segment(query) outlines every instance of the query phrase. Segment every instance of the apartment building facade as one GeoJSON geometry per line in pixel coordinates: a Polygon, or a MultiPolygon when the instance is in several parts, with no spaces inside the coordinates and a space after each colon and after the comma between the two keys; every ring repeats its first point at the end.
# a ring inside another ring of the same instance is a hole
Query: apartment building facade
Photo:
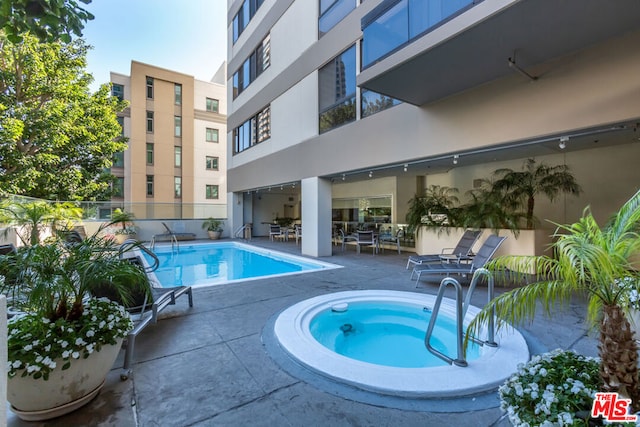
{"type": "Polygon", "coordinates": [[[640,78],[640,3],[633,0],[610,2],[599,0],[365,0],[228,0],[228,217],[234,228],[252,222],[255,234],[276,217],[292,216],[300,219],[304,227],[301,253],[313,256],[331,256],[331,227],[336,218],[361,220],[363,211],[384,216],[393,223],[403,223],[409,199],[433,184],[459,188],[463,192],[498,168],[520,169],[528,157],[546,164],[568,164],[584,190],[579,197],[565,197],[552,203],[541,199],[536,205],[536,217],[559,222],[574,222],[588,204],[602,222],[639,188],[640,169],[635,165],[640,157],[640,78]]]}
{"type": "Polygon", "coordinates": [[[224,217],[226,213],[226,110],[225,63],[209,82],[197,80],[192,76],[138,62],[132,60],[130,76],[111,72],[112,95],[128,100],[130,105],[119,117],[123,130],[123,136],[128,139],[129,148],[117,158],[111,171],[117,178],[113,203],[122,202],[126,209],[133,211],[137,218],[161,219],[184,218],[224,217]]]}

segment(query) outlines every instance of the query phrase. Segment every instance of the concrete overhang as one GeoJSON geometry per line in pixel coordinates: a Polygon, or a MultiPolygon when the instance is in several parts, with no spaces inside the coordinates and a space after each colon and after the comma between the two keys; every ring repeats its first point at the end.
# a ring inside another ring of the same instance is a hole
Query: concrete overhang
{"type": "Polygon", "coordinates": [[[358,86],[419,106],[435,101],[516,72],[522,74],[523,79],[535,78],[535,66],[640,28],[640,0],[485,0],[435,29],[413,41],[364,70],[357,77],[358,86]]]}

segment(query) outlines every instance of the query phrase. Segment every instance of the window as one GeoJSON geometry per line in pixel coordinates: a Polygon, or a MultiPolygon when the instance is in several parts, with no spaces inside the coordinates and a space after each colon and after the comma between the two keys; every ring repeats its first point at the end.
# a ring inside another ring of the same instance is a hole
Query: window
{"type": "Polygon", "coordinates": [[[174,166],[177,167],[181,167],[181,157],[182,159],[181,150],[181,146],[174,146],[174,166]]]}
{"type": "Polygon", "coordinates": [[[123,137],[124,135],[124,117],[120,116],[118,116],[117,119],[117,121],[121,128],[120,136],[123,137]]]}
{"type": "Polygon", "coordinates": [[[206,98],[206,111],[218,113],[219,105],[219,100],[210,98],[206,98]]]}
{"type": "Polygon", "coordinates": [[[153,165],[154,161],[154,144],[152,143],[147,143],[146,146],[146,164],[149,165],[153,165]]]}
{"type": "Polygon", "coordinates": [[[234,129],[233,137],[234,143],[234,155],[270,138],[270,106],[267,106],[255,116],[251,118],[238,127],[234,129]]]}
{"type": "Polygon", "coordinates": [[[356,120],[356,50],[354,45],[332,60],[319,70],[319,109],[320,113],[319,122],[319,131],[322,133],[348,122],[356,120]]]}
{"type": "Polygon", "coordinates": [[[218,143],[219,141],[219,130],[217,129],[210,128],[206,128],[206,140],[207,142],[211,142],[218,143]]]}
{"type": "Polygon", "coordinates": [[[210,156],[206,156],[206,170],[218,170],[218,166],[219,158],[217,157],[210,156]]]}
{"type": "Polygon", "coordinates": [[[177,198],[181,198],[181,193],[182,195],[181,188],[181,181],[182,183],[181,177],[174,177],[174,197],[177,198]]]}
{"type": "Polygon", "coordinates": [[[154,124],[153,122],[154,118],[154,112],[152,111],[148,111],[146,112],[147,122],[147,129],[146,129],[148,133],[152,133],[153,132],[154,124]]]}
{"type": "Polygon", "coordinates": [[[267,35],[265,38],[250,56],[236,72],[233,77],[233,95],[234,99],[245,90],[247,86],[266,70],[270,65],[270,35],[267,35]]]}
{"type": "Polygon", "coordinates": [[[176,105],[181,105],[182,99],[182,86],[183,85],[175,83],[177,84],[174,84],[174,101],[176,105]]]}
{"type": "Polygon", "coordinates": [[[151,77],[146,76],[146,95],[147,99],[153,99],[153,93],[154,83],[154,79],[151,77]]]}
{"type": "Polygon", "coordinates": [[[217,199],[219,198],[218,194],[219,186],[217,185],[206,185],[206,199],[217,199]]]}
{"type": "Polygon", "coordinates": [[[121,100],[125,99],[124,98],[124,86],[120,84],[118,84],[112,83],[112,96],[116,97],[121,100]]]}
{"type": "Polygon", "coordinates": [[[234,17],[233,22],[233,43],[235,43],[240,35],[244,30],[264,1],[265,0],[245,0],[237,13],[234,17]]]}
{"type": "Polygon", "coordinates": [[[115,181],[113,182],[112,191],[112,197],[117,198],[123,198],[124,196],[124,178],[122,177],[116,177],[115,181]]]}
{"type": "Polygon", "coordinates": [[[325,34],[345,17],[353,10],[355,9],[357,0],[320,0],[319,23],[319,37],[321,37],[325,34]]]}
{"type": "Polygon", "coordinates": [[[121,168],[124,167],[124,152],[115,152],[113,156],[113,160],[112,167],[117,167],[121,168]]]}
{"type": "Polygon", "coordinates": [[[154,176],[152,175],[147,175],[146,178],[146,195],[150,197],[152,197],[154,193],[154,176]]]}
{"type": "Polygon", "coordinates": [[[181,116],[174,116],[174,136],[179,137],[183,136],[182,135],[181,130],[181,116]]]}
{"type": "Polygon", "coordinates": [[[361,117],[363,118],[384,110],[401,103],[401,101],[369,90],[361,89],[361,117]]]}

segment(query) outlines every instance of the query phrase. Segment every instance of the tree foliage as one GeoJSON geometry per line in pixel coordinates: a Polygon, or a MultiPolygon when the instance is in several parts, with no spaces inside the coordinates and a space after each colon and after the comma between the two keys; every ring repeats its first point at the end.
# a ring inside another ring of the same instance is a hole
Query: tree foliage
{"type": "Polygon", "coordinates": [[[109,85],[104,85],[95,93],[90,93],[89,86],[93,77],[85,71],[88,46],[80,38],[71,43],[39,43],[34,36],[26,35],[21,43],[13,43],[0,33],[0,193],[10,193],[47,199],[68,200],[91,200],[108,198],[113,177],[104,170],[111,167],[114,154],[127,148],[124,139],[117,139],[122,132],[116,114],[125,107],[126,103],[110,96],[109,85]]]}
{"type": "Polygon", "coordinates": [[[535,197],[540,194],[544,195],[552,201],[561,193],[576,195],[580,194],[581,189],[567,165],[548,166],[542,163],[536,164],[535,159],[526,159],[522,172],[509,169],[498,169],[493,174],[500,178],[494,182],[494,188],[505,192],[506,197],[510,202],[519,204],[526,209],[527,229],[533,229],[535,220],[533,212],[534,212],[535,197]]]}
{"type": "MultiPolygon", "coordinates": [[[[81,7],[76,0],[1,0],[0,5],[0,29],[4,31],[9,40],[17,43],[23,41],[23,35],[29,32],[43,42],[54,42],[60,40],[64,42],[70,42],[72,33],[80,37],[86,21],[94,19],[93,15],[81,7]]],[[[90,4],[92,0],[79,0],[84,4],[90,4]]]]}

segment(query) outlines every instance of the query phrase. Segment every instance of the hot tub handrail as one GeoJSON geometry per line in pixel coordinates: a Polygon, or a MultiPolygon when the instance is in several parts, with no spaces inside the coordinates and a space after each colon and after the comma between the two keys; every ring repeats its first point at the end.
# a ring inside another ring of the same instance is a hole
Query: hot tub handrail
{"type": "MultiPolygon", "coordinates": [[[[462,300],[462,287],[456,279],[449,277],[444,278],[441,282],[431,315],[425,338],[425,347],[433,354],[451,364],[463,367],[468,366],[464,354],[464,348],[463,343],[464,339],[463,320],[470,305],[470,301],[478,281],[481,276],[486,276],[488,281],[488,302],[492,301],[494,294],[494,282],[493,277],[489,270],[484,268],[480,268],[475,271],[463,305],[462,300]],[[456,292],[456,328],[457,350],[457,358],[454,359],[437,350],[430,345],[430,341],[438,314],[444,293],[448,285],[453,285],[456,292]]],[[[498,347],[494,339],[494,314],[493,310],[488,323],[487,340],[483,341],[472,336],[471,340],[479,344],[493,347],[498,347]]]]}
{"type": "Polygon", "coordinates": [[[433,354],[449,363],[458,366],[465,367],[468,365],[465,359],[463,348],[463,319],[462,296],[462,287],[458,281],[450,277],[446,277],[441,282],[438,293],[431,315],[424,342],[427,349],[433,354]],[[448,285],[453,285],[456,292],[456,327],[457,349],[457,358],[454,359],[432,347],[430,341],[445,290],[448,285]]]}

